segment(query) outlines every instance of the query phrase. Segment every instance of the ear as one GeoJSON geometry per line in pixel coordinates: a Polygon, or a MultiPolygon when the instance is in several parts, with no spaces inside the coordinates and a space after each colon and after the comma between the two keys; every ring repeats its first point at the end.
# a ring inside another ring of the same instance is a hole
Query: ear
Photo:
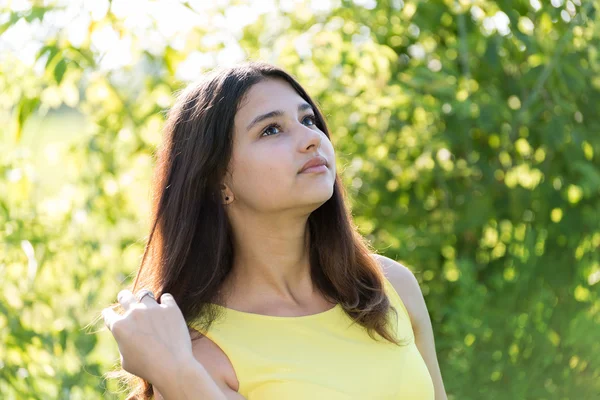
{"type": "Polygon", "coordinates": [[[231,203],[234,199],[234,197],[233,193],[227,184],[223,183],[220,185],[221,193],[221,197],[222,203],[226,205],[231,203]]]}

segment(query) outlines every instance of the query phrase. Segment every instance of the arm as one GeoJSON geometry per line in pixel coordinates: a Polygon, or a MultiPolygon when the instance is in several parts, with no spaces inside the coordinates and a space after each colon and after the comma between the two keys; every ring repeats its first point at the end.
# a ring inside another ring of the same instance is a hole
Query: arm
{"type": "MultiPolygon", "coordinates": [[[[238,400],[245,400],[244,396],[232,389],[223,380],[212,378],[205,368],[198,369],[197,366],[191,366],[191,368],[184,369],[179,376],[171,381],[175,387],[167,388],[160,387],[160,392],[157,386],[152,385],[155,400],[186,399],[198,399],[196,398],[209,399],[238,400]],[[211,379],[217,385],[220,390],[216,395],[218,397],[205,397],[204,391],[207,379],[211,379]],[[161,395],[165,392],[165,396],[161,395]]],[[[203,364],[197,363],[201,368],[203,364]]]]}
{"type": "Polygon", "coordinates": [[[383,269],[383,272],[399,294],[409,313],[415,337],[415,343],[430,373],[435,389],[435,400],[447,400],[447,398],[436,353],[433,331],[431,322],[424,298],[420,289],[418,282],[413,274],[409,269],[395,261],[384,256],[376,255],[376,257],[383,269]]]}
{"type": "Polygon", "coordinates": [[[167,400],[176,399],[197,399],[224,400],[235,399],[224,394],[217,384],[210,376],[203,366],[194,359],[191,362],[181,366],[178,370],[173,372],[170,377],[162,380],[163,383],[158,387],[153,386],[155,399],[167,400]],[[156,389],[160,388],[160,392],[156,389]]]}
{"type": "Polygon", "coordinates": [[[218,397],[208,397],[203,391],[206,387],[205,383],[208,375],[205,369],[199,370],[193,367],[179,375],[179,383],[175,380],[172,381],[175,387],[158,389],[156,386],[152,385],[155,400],[186,399],[211,399],[236,400],[246,400],[243,396],[225,384],[220,384],[214,381],[212,382],[221,387],[218,397]],[[178,384],[182,385],[177,388],[178,384]],[[165,396],[161,395],[165,392],[165,396]]]}
{"type": "Polygon", "coordinates": [[[121,356],[122,369],[152,383],[161,393],[157,392],[157,398],[163,397],[168,400],[191,399],[223,400],[234,399],[225,394],[218,382],[213,379],[195,354],[188,329],[182,314],[173,297],[166,293],[162,295],[160,305],[150,296],[143,296],[140,300],[127,290],[119,292],[118,299],[126,313],[120,316],[111,308],[103,309],[105,323],[117,342],[121,356]]]}
{"type": "MultiPolygon", "coordinates": [[[[202,371],[198,371],[202,379],[207,375],[218,387],[224,396],[223,399],[232,400],[244,400],[246,399],[233,388],[238,386],[237,379],[234,369],[226,355],[221,349],[209,339],[203,336],[193,329],[189,328],[189,333],[192,340],[192,351],[194,358],[198,364],[202,366],[202,371]]],[[[178,399],[178,396],[172,397],[164,397],[156,386],[152,386],[156,400],[163,400],[173,398],[178,399]]],[[[188,379],[198,379],[198,374],[194,372],[192,368],[190,377],[181,380],[185,382],[188,379]]],[[[202,392],[193,392],[191,387],[189,392],[196,394],[202,392]]],[[[174,382],[179,378],[174,378],[174,382]]]]}

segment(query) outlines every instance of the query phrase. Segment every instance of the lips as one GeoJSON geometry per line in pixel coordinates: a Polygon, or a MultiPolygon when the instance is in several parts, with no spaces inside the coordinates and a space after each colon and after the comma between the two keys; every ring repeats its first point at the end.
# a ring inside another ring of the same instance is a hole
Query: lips
{"type": "Polygon", "coordinates": [[[307,161],[302,167],[299,171],[298,173],[301,173],[309,168],[319,166],[323,166],[321,165],[327,166],[327,162],[325,158],[321,156],[316,156],[307,161]]]}

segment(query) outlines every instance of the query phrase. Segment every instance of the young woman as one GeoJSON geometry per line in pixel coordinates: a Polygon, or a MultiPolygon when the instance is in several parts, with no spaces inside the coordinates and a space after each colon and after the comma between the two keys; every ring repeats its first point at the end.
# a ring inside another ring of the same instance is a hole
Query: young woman
{"type": "Polygon", "coordinates": [[[104,321],[118,343],[123,370],[143,379],[130,398],[279,400],[312,399],[366,399],[443,400],[446,396],[436,355],[431,323],[418,283],[410,270],[392,260],[372,253],[352,222],[336,167],[334,149],[322,113],[298,82],[287,73],[267,63],[249,62],[216,70],[181,93],[168,118],[153,183],[153,224],[144,256],[131,291],[121,291],[117,298],[125,313],[117,314],[111,307],[103,310],[104,321]]]}

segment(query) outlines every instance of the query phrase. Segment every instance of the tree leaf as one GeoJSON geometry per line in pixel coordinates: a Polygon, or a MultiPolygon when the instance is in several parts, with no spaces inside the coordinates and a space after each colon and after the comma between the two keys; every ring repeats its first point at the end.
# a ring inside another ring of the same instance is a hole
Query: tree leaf
{"type": "Polygon", "coordinates": [[[37,98],[31,98],[23,97],[20,101],[15,109],[14,118],[14,127],[13,136],[16,142],[19,142],[22,136],[23,128],[26,121],[29,117],[38,107],[40,103],[40,99],[36,97],[37,98]]]}

